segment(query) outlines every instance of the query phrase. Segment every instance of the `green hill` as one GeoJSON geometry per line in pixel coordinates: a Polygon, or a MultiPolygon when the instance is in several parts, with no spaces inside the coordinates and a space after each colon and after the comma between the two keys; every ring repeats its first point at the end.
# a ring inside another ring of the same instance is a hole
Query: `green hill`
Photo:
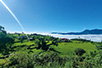
{"type": "Polygon", "coordinates": [[[41,35],[37,34],[30,34],[28,35],[29,39],[27,38],[25,34],[19,33],[13,33],[15,34],[6,33],[5,31],[0,33],[0,68],[101,68],[102,66],[102,52],[101,47],[102,49],[102,43],[100,42],[93,42],[89,40],[81,39],[70,39],[72,40],[67,39],[53,38],[55,37],[41,35]]]}

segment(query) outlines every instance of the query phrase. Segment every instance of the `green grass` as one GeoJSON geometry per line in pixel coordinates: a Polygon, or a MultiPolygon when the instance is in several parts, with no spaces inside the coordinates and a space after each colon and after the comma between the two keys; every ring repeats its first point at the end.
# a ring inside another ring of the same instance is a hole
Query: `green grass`
{"type": "Polygon", "coordinates": [[[75,49],[80,48],[84,49],[86,52],[94,51],[97,50],[95,45],[94,45],[89,42],[84,42],[86,43],[75,41],[69,43],[65,42],[59,43],[58,46],[53,46],[54,49],[60,52],[61,52],[62,55],[66,55],[70,53],[73,53],[75,49]]]}
{"type": "MultiPolygon", "coordinates": [[[[96,48],[96,46],[89,42],[73,41],[71,42],[64,42],[58,43],[58,46],[52,46],[55,50],[61,52],[61,55],[67,55],[74,52],[75,49],[80,48],[84,49],[86,52],[94,51],[98,50],[96,48]]],[[[12,45],[14,46],[18,46],[27,45],[24,47],[18,47],[14,49],[18,51],[19,50],[24,50],[25,52],[25,50],[29,52],[29,51],[36,52],[40,52],[41,50],[34,49],[28,50],[26,50],[27,46],[33,45],[37,45],[33,42],[35,41],[28,41],[30,42],[16,43],[12,45]]],[[[33,48],[36,46],[32,46],[29,48],[33,48]]],[[[48,44],[49,44],[49,43],[48,42],[48,44]]]]}
{"type": "MultiPolygon", "coordinates": [[[[5,64],[3,65],[8,65],[9,59],[10,58],[5,58],[7,59],[0,59],[0,66],[2,65],[5,64]]],[[[1,68],[2,67],[0,67],[0,68],[1,68]]]]}
{"type": "Polygon", "coordinates": [[[34,42],[35,41],[26,41],[22,43],[18,42],[13,44],[12,47],[16,47],[12,49],[16,50],[14,51],[15,53],[19,52],[23,52],[21,51],[28,53],[36,53],[34,54],[42,52],[44,50],[39,50],[41,49],[37,50],[36,47],[35,49],[36,45],[34,42]],[[29,48],[31,49],[27,49],[29,46],[31,47],[29,48]],[[30,45],[34,45],[35,46],[32,46],[30,45]],[[21,46],[25,45],[24,46],[24,47],[21,46]]]}
{"type": "Polygon", "coordinates": [[[27,42],[22,42],[24,43],[17,42],[19,43],[14,43],[13,46],[15,46],[26,45],[27,46],[35,44],[34,43],[34,41],[29,41],[27,42]]]}

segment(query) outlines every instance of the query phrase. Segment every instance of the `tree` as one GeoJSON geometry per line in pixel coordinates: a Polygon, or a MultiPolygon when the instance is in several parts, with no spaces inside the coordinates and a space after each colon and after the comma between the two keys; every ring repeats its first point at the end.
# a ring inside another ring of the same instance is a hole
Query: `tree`
{"type": "Polygon", "coordinates": [[[0,52],[3,54],[7,54],[9,49],[10,48],[11,48],[12,43],[13,45],[14,39],[10,37],[6,34],[6,31],[4,31],[4,27],[0,26],[0,30],[3,32],[0,32],[0,52]]]}
{"type": "Polygon", "coordinates": [[[0,27],[0,32],[2,32],[6,34],[5,28],[1,26],[0,27]]]}
{"type": "MultiPolygon", "coordinates": [[[[52,41],[52,43],[48,44],[46,44],[50,42],[44,38],[40,38],[39,41],[36,41],[37,46],[38,45],[37,49],[41,49],[47,51],[49,48],[50,50],[50,45],[53,45],[58,46],[57,42],[56,41],[52,41]],[[48,41],[48,42],[47,43],[47,41],[48,41]]],[[[51,41],[51,40],[50,39],[50,41],[51,41]]]]}
{"type": "Polygon", "coordinates": [[[4,27],[0,26],[0,31],[4,30],[4,27]]]}

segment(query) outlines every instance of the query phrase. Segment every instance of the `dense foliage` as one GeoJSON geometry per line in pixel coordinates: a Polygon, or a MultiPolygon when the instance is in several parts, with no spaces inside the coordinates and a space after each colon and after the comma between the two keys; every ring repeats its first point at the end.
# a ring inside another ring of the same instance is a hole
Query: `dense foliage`
{"type": "Polygon", "coordinates": [[[102,50],[101,52],[102,43],[100,42],[93,42],[89,40],[81,39],[73,39],[69,41],[71,42],[65,42],[58,38],[55,38],[50,36],[46,36],[38,34],[28,34],[29,40],[24,33],[13,33],[15,34],[6,33],[6,30],[5,32],[4,27],[0,26],[0,59],[0,68],[101,68],[102,66],[102,50]]]}
{"type": "Polygon", "coordinates": [[[0,26],[0,32],[1,30],[0,35],[0,53],[5,54],[9,53],[8,52],[8,51],[12,45],[14,41],[14,39],[10,37],[8,37],[10,36],[6,34],[6,31],[4,31],[4,27],[0,26]]]}

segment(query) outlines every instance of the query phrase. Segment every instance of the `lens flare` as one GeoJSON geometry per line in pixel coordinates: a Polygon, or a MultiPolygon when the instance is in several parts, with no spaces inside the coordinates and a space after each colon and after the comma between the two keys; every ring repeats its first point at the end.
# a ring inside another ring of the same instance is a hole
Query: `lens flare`
{"type": "MultiPolygon", "coordinates": [[[[24,28],[20,22],[14,14],[8,7],[2,0],[0,0],[1,2],[11,14],[17,22],[22,29],[25,34],[25,29],[24,28]]],[[[29,41],[28,35],[27,37],[27,33],[26,36],[28,39],[29,41]]]]}

